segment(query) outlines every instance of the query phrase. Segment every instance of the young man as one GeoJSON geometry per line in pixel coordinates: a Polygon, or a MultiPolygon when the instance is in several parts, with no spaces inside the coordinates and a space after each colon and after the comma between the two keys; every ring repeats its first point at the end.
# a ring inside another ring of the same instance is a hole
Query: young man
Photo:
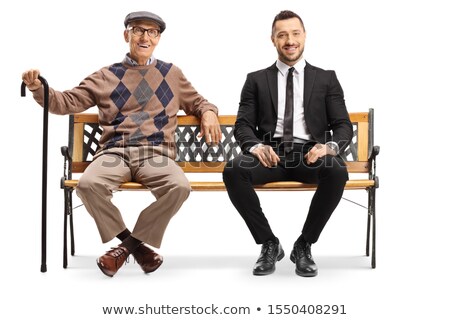
{"type": "MultiPolygon", "coordinates": [[[[96,222],[102,241],[106,243],[116,237],[123,241],[98,259],[97,263],[102,273],[112,277],[124,263],[131,253],[145,273],[153,272],[162,264],[162,257],[144,244],[159,248],[166,228],[170,220],[190,194],[190,185],[182,170],[174,161],[176,154],[174,139],[177,115],[180,108],[187,114],[195,115],[200,118],[202,127],[200,135],[205,137],[207,143],[218,143],[222,137],[217,117],[218,109],[200,95],[175,65],[157,59],[152,55],[167,24],[159,16],[150,12],[141,11],[128,14],[125,19],[124,39],[129,45],[129,50],[122,62],[105,67],[87,77],[75,88],[62,92],[50,89],[49,111],[56,114],[69,114],[84,111],[96,105],[99,110],[99,122],[103,129],[100,146],[92,162],[80,179],[76,192],[96,222]],[[134,181],[145,184],[157,199],[141,212],[132,232],[125,226],[120,211],[111,201],[112,194],[123,182],[134,181]]],[[[23,73],[22,78],[35,99],[42,105],[43,101],[43,91],[38,70],[29,70],[23,73]]]]}
{"type": "MultiPolygon", "coordinates": [[[[279,240],[274,234],[260,206],[259,199],[252,185],[276,181],[297,181],[319,184],[313,198],[300,236],[293,246],[290,258],[296,265],[296,273],[301,276],[315,276],[319,272],[311,254],[311,244],[315,243],[332,213],[340,201],[348,177],[347,170],[344,163],[338,154],[352,139],[352,128],[346,108],[343,93],[334,71],[326,71],[311,65],[305,61],[303,56],[306,34],[302,19],[296,13],[289,11],[281,11],[273,21],[271,38],[278,54],[278,61],[268,68],[248,74],[242,92],[234,134],[244,153],[228,163],[223,173],[223,177],[230,199],[246,223],[257,244],[262,244],[261,253],[253,270],[253,275],[266,275],[275,271],[275,264],[285,256],[279,240]]],[[[296,208],[294,200],[290,204],[279,203],[280,214],[296,208]]]]}

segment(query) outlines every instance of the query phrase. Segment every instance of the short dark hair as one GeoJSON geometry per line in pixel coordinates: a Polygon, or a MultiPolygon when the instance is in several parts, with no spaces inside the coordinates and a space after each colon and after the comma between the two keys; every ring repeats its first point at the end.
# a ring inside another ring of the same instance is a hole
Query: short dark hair
{"type": "Polygon", "coordinates": [[[275,17],[272,24],[272,35],[273,35],[276,22],[281,20],[285,20],[293,18],[295,18],[299,19],[300,22],[304,32],[305,30],[305,28],[302,20],[301,17],[297,14],[289,10],[283,10],[275,16],[275,17]]]}

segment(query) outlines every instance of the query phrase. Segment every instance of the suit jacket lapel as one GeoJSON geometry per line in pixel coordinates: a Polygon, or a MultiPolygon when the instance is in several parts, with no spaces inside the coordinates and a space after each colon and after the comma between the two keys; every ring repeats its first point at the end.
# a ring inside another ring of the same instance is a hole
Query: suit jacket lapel
{"type": "MultiPolygon", "coordinates": [[[[275,63],[267,69],[267,79],[269,88],[269,92],[273,109],[274,107],[275,114],[278,114],[278,99],[277,76],[278,70],[275,63]]],[[[307,110],[312,92],[312,90],[315,80],[316,73],[316,69],[307,62],[304,71],[304,107],[305,111],[307,110]]]]}
{"type": "Polygon", "coordinates": [[[304,107],[305,111],[306,111],[309,105],[309,103],[315,79],[316,73],[316,72],[315,68],[310,65],[310,64],[306,62],[306,65],[304,71],[304,107]]]}
{"type": "Polygon", "coordinates": [[[278,112],[278,97],[277,78],[277,74],[278,70],[276,66],[276,63],[275,63],[267,69],[267,79],[269,88],[269,92],[271,99],[272,103],[272,107],[274,108],[276,115],[278,112]]]}

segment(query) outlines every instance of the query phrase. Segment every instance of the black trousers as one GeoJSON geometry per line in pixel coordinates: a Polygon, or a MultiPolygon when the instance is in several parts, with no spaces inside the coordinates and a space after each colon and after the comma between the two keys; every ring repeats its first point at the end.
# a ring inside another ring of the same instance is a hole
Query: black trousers
{"type": "MultiPolygon", "coordinates": [[[[348,176],[347,169],[344,162],[341,158],[328,155],[319,159],[316,163],[309,165],[304,161],[304,156],[312,145],[300,144],[295,144],[294,151],[284,156],[283,149],[274,149],[281,159],[280,163],[276,167],[268,168],[262,166],[258,159],[250,154],[242,154],[228,163],[223,173],[223,179],[231,201],[246,223],[257,244],[261,244],[270,239],[275,238],[268,221],[262,210],[258,196],[253,187],[254,185],[277,181],[295,181],[319,184],[312,199],[302,231],[305,240],[314,244],[318,239],[327,222],[341,199],[348,176]]],[[[296,210],[295,201],[291,201],[289,209],[296,210]]],[[[284,203],[279,206],[285,208],[284,203]]]]}

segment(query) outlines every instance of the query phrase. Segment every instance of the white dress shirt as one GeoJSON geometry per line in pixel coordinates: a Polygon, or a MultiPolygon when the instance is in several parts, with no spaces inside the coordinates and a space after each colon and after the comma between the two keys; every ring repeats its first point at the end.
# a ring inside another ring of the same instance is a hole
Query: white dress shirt
{"type": "MultiPolygon", "coordinates": [[[[294,118],[293,130],[294,142],[299,142],[311,140],[312,137],[306,125],[304,114],[303,98],[304,86],[304,70],[306,63],[303,58],[293,66],[295,69],[293,76],[294,100],[294,118]]],[[[278,114],[276,128],[274,137],[280,138],[283,134],[283,129],[285,109],[286,90],[286,86],[288,71],[291,66],[284,63],[277,59],[276,65],[278,69],[277,82],[278,80],[278,114]]]]}

